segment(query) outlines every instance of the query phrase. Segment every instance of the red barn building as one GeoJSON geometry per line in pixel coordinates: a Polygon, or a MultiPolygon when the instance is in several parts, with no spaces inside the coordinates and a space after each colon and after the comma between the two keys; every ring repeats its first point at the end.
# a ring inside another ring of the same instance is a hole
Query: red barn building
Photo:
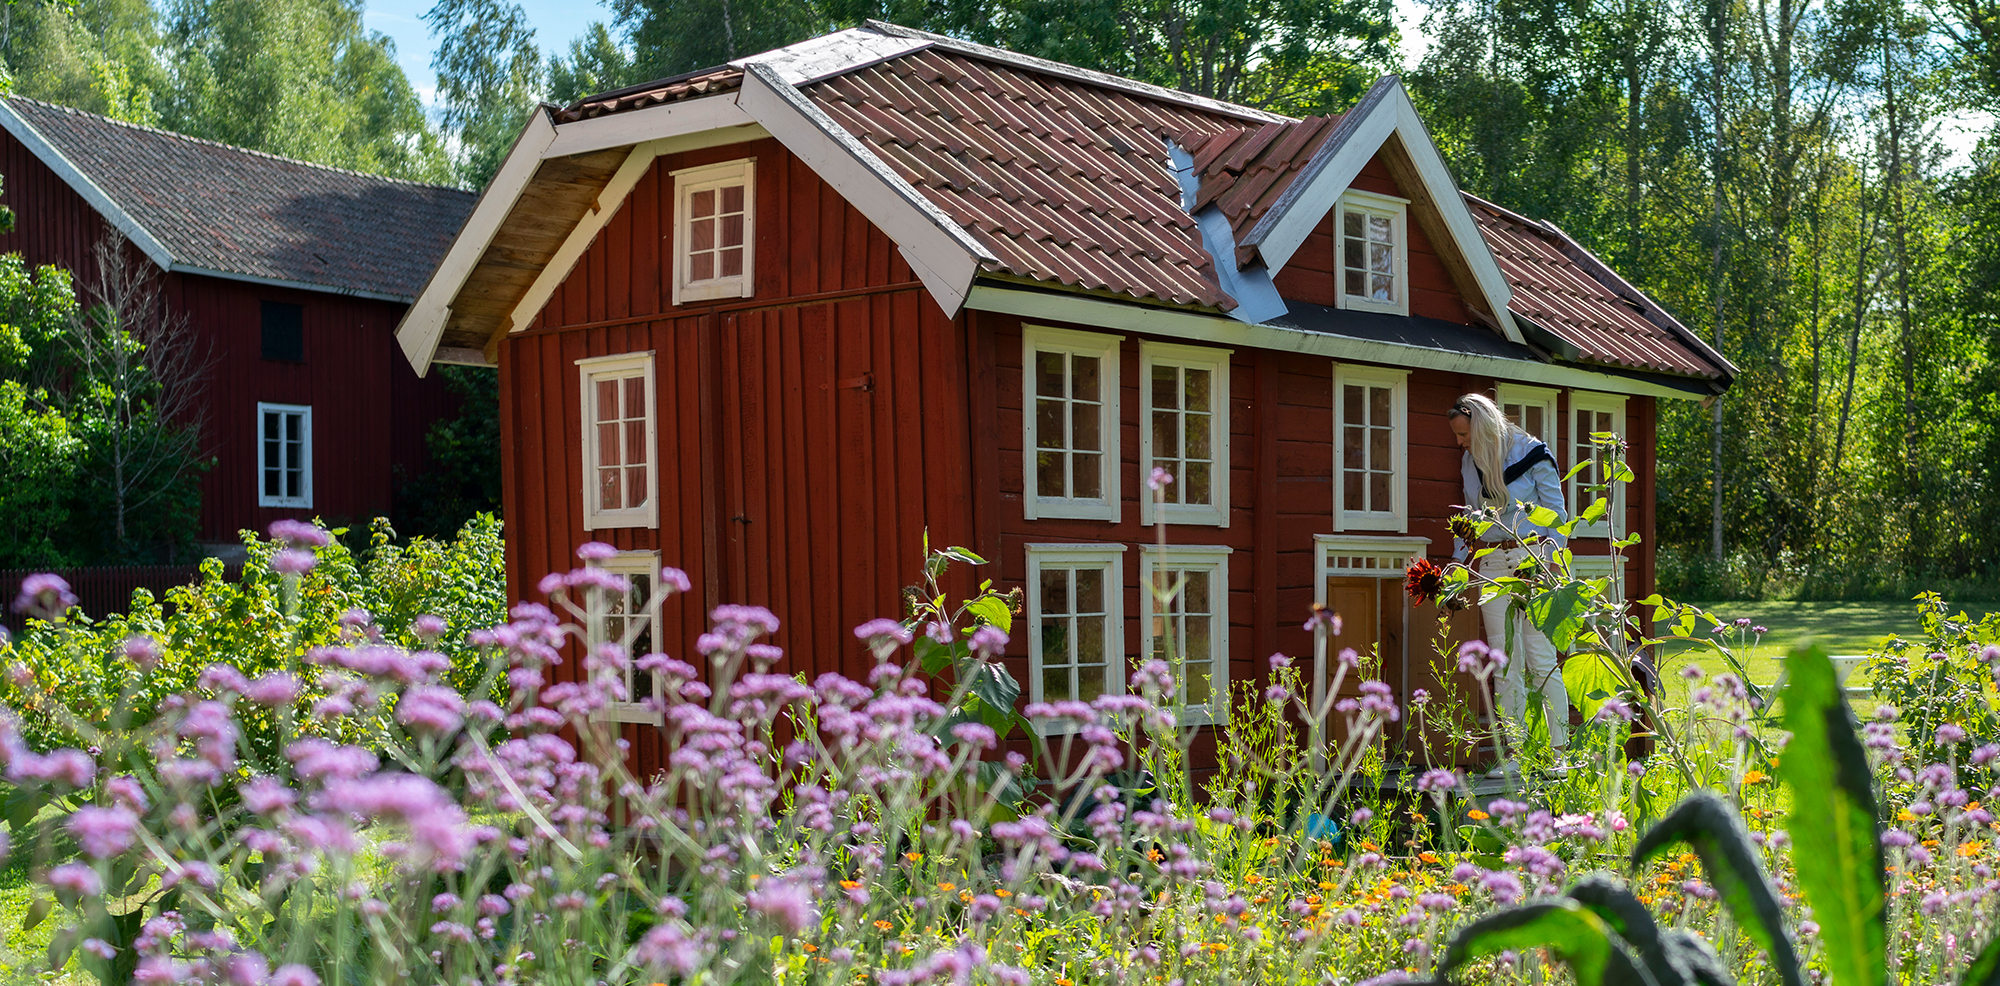
{"type": "Polygon", "coordinates": [[[360,520],[389,511],[397,473],[412,474],[424,465],[428,427],[454,405],[441,379],[422,380],[397,354],[392,332],[473,206],[471,193],[294,161],[21,98],[0,100],[0,171],[17,226],[0,240],[0,250],[71,270],[86,304],[97,273],[94,247],[114,230],[161,275],[161,293],[172,314],[186,317],[214,360],[207,373],[205,451],[216,464],[203,478],[199,541],[223,551],[235,544],[239,529],[263,529],[282,517],[360,520]]]}
{"type": "MultiPolygon", "coordinates": [[[[1450,556],[1446,519],[1462,496],[1459,454],[1443,413],[1461,392],[1491,391],[1569,465],[1601,429],[1626,436],[1637,478],[1619,510],[1575,546],[1605,559],[1613,532],[1647,535],[1629,559],[1630,592],[1651,591],[1655,408],[1722,392],[1734,368],[1560,230],[1459,192],[1397,79],[1385,78],[1343,116],[1299,120],[876,22],[727,66],[614,92],[536,114],[398,333],[419,372],[440,359],[495,365],[500,375],[510,591],[522,595],[591,539],[622,549],[610,564],[637,575],[681,566],[696,588],[664,603],[632,599],[645,639],[684,649],[719,602],[761,603],[781,615],[790,672],[863,674],[870,659],[849,628],[900,610],[899,590],[919,577],[920,539],[968,545],[993,563],[982,575],[1027,591],[1010,654],[1027,702],[1118,691],[1170,616],[1189,649],[1192,718],[1220,721],[1226,682],[1262,676],[1264,655],[1313,651],[1301,621],[1316,600],[1346,615],[1346,642],[1378,646],[1388,680],[1407,692],[1435,674],[1398,580],[1412,556],[1450,556]],[[1162,615],[1141,586],[1162,573],[1186,575],[1188,590],[1162,615]],[[1157,505],[1145,481],[1156,467],[1176,476],[1157,505]]],[[[659,761],[660,735],[634,707],[629,732],[642,771],[659,761]]]]}

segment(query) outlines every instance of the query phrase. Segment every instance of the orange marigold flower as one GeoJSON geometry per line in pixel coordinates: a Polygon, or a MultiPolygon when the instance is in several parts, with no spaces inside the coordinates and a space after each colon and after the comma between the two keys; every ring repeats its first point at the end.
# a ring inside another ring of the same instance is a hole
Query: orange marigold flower
{"type": "Polygon", "coordinates": [[[1418,858],[1423,862],[1430,864],[1437,864],[1441,862],[1440,858],[1434,852],[1424,851],[1419,854],[1418,858]]]}
{"type": "Polygon", "coordinates": [[[949,882],[941,882],[937,884],[938,889],[943,892],[949,892],[956,889],[956,884],[949,882]]]}
{"type": "Polygon", "coordinates": [[[873,924],[877,929],[885,932],[891,930],[893,926],[890,921],[877,919],[873,924]]]}
{"type": "Polygon", "coordinates": [[[1487,820],[1490,816],[1487,812],[1478,809],[1474,809],[1468,812],[1468,816],[1474,820],[1479,821],[1487,820]]]}
{"type": "Polygon", "coordinates": [[[850,890],[859,888],[861,885],[859,881],[851,880],[842,880],[839,885],[844,889],[850,890]]]}
{"type": "Polygon", "coordinates": [[[1245,878],[1246,883],[1253,885],[1263,882],[1263,878],[1260,874],[1254,873],[1250,873],[1245,878]]]}
{"type": "Polygon", "coordinates": [[[801,943],[801,949],[810,954],[818,951],[818,946],[809,942],[801,943]]]}
{"type": "Polygon", "coordinates": [[[1973,857],[1979,855],[1983,847],[1983,843],[1973,842],[1969,842],[1960,846],[1957,851],[1957,854],[1962,857],[1973,857]]]}
{"type": "Polygon", "coordinates": [[[1004,898],[1012,896],[1012,891],[1004,888],[1000,888],[995,890],[995,895],[999,897],[1004,898]]]}
{"type": "Polygon", "coordinates": [[[1742,780],[1743,785],[1754,785],[1762,782],[1768,777],[1763,771],[1753,768],[1745,773],[1742,780]]]}
{"type": "Polygon", "coordinates": [[[924,857],[922,853],[911,851],[903,854],[906,860],[912,863],[921,862],[924,857]]]}

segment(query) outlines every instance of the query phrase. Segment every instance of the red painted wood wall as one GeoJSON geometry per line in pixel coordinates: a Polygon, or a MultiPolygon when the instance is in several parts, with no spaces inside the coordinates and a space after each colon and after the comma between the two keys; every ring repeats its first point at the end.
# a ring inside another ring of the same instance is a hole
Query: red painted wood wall
{"type": "MultiPolygon", "coordinates": [[[[277,518],[294,517],[358,523],[389,512],[399,477],[419,473],[426,463],[425,436],[434,422],[456,411],[456,401],[438,374],[419,380],[396,344],[393,333],[406,307],[403,303],[262,285],[204,275],[164,274],[159,287],[172,312],[188,318],[214,359],[206,379],[204,444],[217,463],[203,478],[199,541],[234,542],[240,529],[263,531],[277,518]],[[313,407],[313,506],[307,510],[257,506],[255,407],[260,401],[313,407]],[[261,359],[261,300],[298,304],[303,308],[305,362],[274,362],[261,359]]],[[[0,238],[0,252],[20,253],[30,265],[50,264],[72,271],[80,300],[88,303],[96,274],[95,246],[106,230],[103,218],[12,135],[0,132],[0,201],[15,211],[15,231],[0,238]]],[[[151,264],[134,249],[133,262],[151,264]]]]}
{"type": "MultiPolygon", "coordinates": [[[[682,658],[717,603],[744,602],[770,606],[785,623],[775,642],[787,650],[787,672],[862,674],[869,660],[848,631],[863,619],[898,613],[900,589],[916,580],[923,529],[938,543],[966,542],[995,563],[981,573],[1005,588],[1024,584],[1029,541],[1124,542],[1128,667],[1139,638],[1138,547],[1154,542],[1156,529],[1139,526],[1138,333],[1121,333],[1121,520],[1023,520],[1021,319],[973,310],[947,320],[885,237],[773,140],[660,157],[532,324],[506,341],[501,361],[511,590],[523,594],[546,572],[575,567],[575,546],[595,538],[628,550],[651,549],[690,574],[696,591],[670,602],[658,640],[682,658]],[[582,528],[580,358],[650,350],[656,355],[661,527],[588,532],[582,528]],[[671,171],[749,156],[758,158],[755,297],[673,307],[663,266],[672,235],[671,171]]],[[[1312,639],[1300,628],[1314,598],[1314,534],[1332,533],[1333,360],[1238,347],[1231,357],[1231,522],[1227,528],[1170,526],[1173,543],[1229,545],[1231,680],[1262,678],[1268,654],[1311,655],[1312,639]]],[[[1491,379],[1419,369],[1409,375],[1410,533],[1430,537],[1434,558],[1451,555],[1445,519],[1461,499],[1460,455],[1442,412],[1462,393],[1492,389],[1491,379]]],[[[1652,401],[1638,397],[1626,405],[1640,483],[1631,493],[1631,529],[1646,533],[1634,596],[1650,590],[1652,401]]],[[[1470,321],[1431,246],[1411,223],[1414,309],[1421,315],[1470,321]]],[[[1279,280],[1303,299],[1332,301],[1332,231],[1326,225],[1279,280]]],[[[1433,610],[1411,614],[1411,680],[1391,661],[1392,683],[1436,689],[1437,676],[1426,671],[1433,610]]],[[[626,726],[642,776],[661,761],[660,730],[626,726]]],[[[1027,681],[1027,635],[1016,632],[1009,654],[1016,676],[1027,681]]],[[[1395,195],[1386,173],[1372,163],[1358,185],[1395,195]]]]}

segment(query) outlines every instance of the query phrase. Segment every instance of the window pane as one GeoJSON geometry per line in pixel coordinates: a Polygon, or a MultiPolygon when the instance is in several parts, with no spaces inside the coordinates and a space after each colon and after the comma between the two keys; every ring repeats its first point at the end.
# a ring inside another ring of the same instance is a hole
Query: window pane
{"type": "MultiPolygon", "coordinates": [[[[1177,459],[1180,455],[1179,417],[1174,411],[1154,412],[1152,423],[1153,433],[1153,453],[1155,457],[1163,459],[1177,459]]],[[[1171,469],[1171,463],[1157,463],[1166,466],[1171,469]]]]}
{"type": "MultiPolygon", "coordinates": [[[[1044,621],[1042,628],[1042,654],[1045,669],[1051,667],[1062,668],[1072,665],[1074,661],[1070,652],[1071,619],[1065,617],[1044,621]]],[[[1069,687],[1066,675],[1060,686],[1059,695],[1069,687]]]]}
{"type": "Polygon", "coordinates": [[[1384,243],[1372,243],[1369,249],[1369,266],[1372,272],[1386,274],[1393,274],[1394,249],[1391,245],[1384,243]]]}
{"type": "Polygon", "coordinates": [[[689,277],[690,281],[703,281],[713,279],[715,275],[715,258],[713,253],[697,253],[691,255],[689,259],[690,263],[689,277]]]}
{"type": "Polygon", "coordinates": [[[1392,429],[1379,427],[1369,429],[1370,437],[1369,463],[1371,469],[1384,470],[1393,468],[1393,459],[1391,453],[1391,444],[1392,429]]]}
{"type": "Polygon", "coordinates": [[[622,509],[624,505],[622,494],[622,469],[599,469],[600,485],[599,493],[601,510],[609,510],[622,509]]]}
{"type": "Polygon", "coordinates": [[[1367,509],[1363,499],[1363,482],[1364,474],[1357,471],[1349,471],[1344,474],[1343,509],[1351,511],[1363,511],[1367,509]]]}
{"type": "Polygon", "coordinates": [[[1072,387],[1072,397],[1077,400],[1100,401],[1099,384],[1100,359],[1096,357],[1076,355],[1072,357],[1073,376],[1072,387]]]}
{"type": "Polygon", "coordinates": [[[1189,462],[1184,469],[1185,476],[1181,477],[1179,502],[1188,504],[1205,505],[1212,503],[1213,466],[1207,462],[1189,462]]]}
{"type": "Polygon", "coordinates": [[[1081,701],[1090,701],[1103,694],[1105,686],[1105,668],[1101,665],[1086,667],[1079,667],[1078,672],[1079,681],[1076,698],[1081,701]]]}
{"type": "Polygon", "coordinates": [[[1210,410],[1211,371],[1196,369],[1189,369],[1185,371],[1186,377],[1186,408],[1191,411],[1206,412],[1210,410]]]}
{"type": "Polygon", "coordinates": [[[1069,612],[1069,570],[1057,568],[1043,568],[1040,573],[1041,585],[1041,607],[1044,614],[1063,614],[1069,612]]]}
{"type": "Polygon", "coordinates": [[[720,210],[726,213],[739,213],[744,211],[745,186],[741,185],[727,186],[721,190],[722,205],[720,210]]]}
{"type": "Polygon", "coordinates": [[[690,222],[688,227],[689,231],[689,248],[691,252],[699,252],[712,250],[715,246],[715,221],[711,219],[704,219],[690,222]]]}
{"type": "Polygon", "coordinates": [[[1064,497],[1066,487],[1064,469],[1066,456],[1062,452],[1042,451],[1037,453],[1036,495],[1048,497],[1064,497]]]}
{"type": "Polygon", "coordinates": [[[294,443],[301,441],[303,415],[295,413],[287,413],[283,415],[285,430],[285,438],[287,442],[294,443]]]}
{"type": "Polygon", "coordinates": [[[739,248],[732,248],[719,251],[720,263],[720,276],[727,277],[741,276],[743,272],[743,251],[739,248]]]}
{"type": "Polygon", "coordinates": [[[1370,387],[1369,391],[1370,403],[1370,425],[1387,426],[1394,424],[1390,421],[1392,398],[1392,389],[1381,387],[1370,387]]]}
{"type": "Polygon", "coordinates": [[[1152,369],[1152,404],[1157,409],[1175,409],[1180,407],[1180,390],[1179,369],[1173,366],[1163,365],[1154,365],[1152,369]]]}
{"type": "Polygon", "coordinates": [[[1095,664],[1102,665],[1105,660],[1105,616],[1079,616],[1075,618],[1076,628],[1076,647],[1077,661],[1079,665],[1095,664]]]}
{"type": "Polygon", "coordinates": [[[598,464],[604,466],[623,465],[618,439],[619,426],[616,422],[607,422],[597,425],[598,464]]]}
{"type": "Polygon", "coordinates": [[[632,377],[623,379],[624,397],[623,417],[643,419],[646,413],[645,402],[645,381],[643,377],[632,377]]]}
{"type": "Polygon", "coordinates": [[[1104,570],[1092,568],[1075,570],[1077,613],[1105,613],[1104,578],[1104,570]]]}
{"type": "Polygon", "coordinates": [[[279,421],[280,415],[273,412],[265,412],[263,416],[263,437],[268,440],[275,440],[279,438],[281,431],[279,421]]]}
{"type": "Polygon", "coordinates": [[[624,462],[629,465],[644,465],[649,459],[648,450],[646,446],[645,425],[644,420],[631,420],[624,423],[624,462]]]}
{"type": "Polygon", "coordinates": [[[1190,412],[1186,414],[1186,455],[1191,458],[1212,459],[1212,448],[1211,433],[1213,422],[1212,416],[1190,412]]]}
{"type": "Polygon", "coordinates": [[[1370,274],[1370,297],[1379,301],[1394,301],[1394,278],[1385,274],[1370,274]]]}
{"type": "Polygon", "coordinates": [[[1185,653],[1188,663],[1187,675],[1190,679],[1209,673],[1211,669],[1203,666],[1212,662],[1211,616],[1190,615],[1184,619],[1185,653]]]}
{"type": "Polygon", "coordinates": [[[294,470],[288,470],[286,474],[286,498],[297,499],[303,497],[302,484],[303,475],[302,471],[294,470]]]}
{"type": "Polygon", "coordinates": [[[1045,397],[1066,397],[1065,378],[1065,354],[1058,352],[1036,352],[1036,394],[1045,397]]]}
{"type": "Polygon", "coordinates": [[[1393,231],[1392,220],[1385,216],[1368,216],[1369,239],[1377,243],[1393,243],[1393,231]]]}
{"type": "Polygon", "coordinates": [[[1049,667],[1045,665],[1043,673],[1043,700],[1051,702],[1065,700],[1072,698],[1070,690],[1069,669],[1065,666],[1049,667]]]}
{"type": "Polygon", "coordinates": [[[1083,499],[1094,499],[1102,496],[1102,478],[1100,474],[1102,456],[1094,453],[1073,453],[1071,466],[1074,488],[1071,496],[1083,499]]]}
{"type": "Polygon", "coordinates": [[[1368,429],[1358,425],[1350,425],[1344,429],[1343,452],[1343,468],[1350,470],[1358,470],[1365,469],[1366,435],[1368,429]]]}
{"type": "MultiPolygon", "coordinates": [[[[264,495],[268,497],[275,497],[280,496],[281,482],[281,471],[276,468],[266,468],[264,472],[264,495]]],[[[272,459],[266,461],[276,461],[272,459]]]]}
{"type": "Polygon", "coordinates": [[[726,247],[732,247],[741,246],[744,242],[744,221],[742,215],[729,215],[721,218],[719,244],[726,247]]]}
{"type": "Polygon", "coordinates": [[[1036,448],[1041,449],[1059,449],[1066,448],[1066,430],[1064,426],[1064,415],[1065,401],[1041,399],[1036,401],[1036,448]]]}
{"type": "Polygon", "coordinates": [[[626,506],[631,507],[639,507],[645,504],[647,492],[646,471],[643,467],[630,467],[625,470],[626,506]]]}
{"type": "Polygon", "coordinates": [[[1185,705],[1200,707],[1208,706],[1211,702],[1211,679],[1213,670],[1212,663],[1196,658],[1192,642],[1189,649],[1190,658],[1184,669],[1185,691],[1185,705]]]}
{"type": "Polygon", "coordinates": [[[1387,473],[1370,473],[1371,501],[1369,509],[1380,512],[1386,512],[1393,509],[1393,502],[1391,498],[1391,475],[1387,473]]]}
{"type": "Polygon", "coordinates": [[[1202,570],[1193,570],[1182,573],[1185,580],[1181,596],[1182,605],[1181,610],[1186,613],[1199,614],[1211,612],[1209,605],[1209,585],[1210,573],[1202,570]]]}
{"type": "Polygon", "coordinates": [[[1343,213],[1344,235],[1351,237],[1361,237],[1363,233],[1363,227],[1364,217],[1361,213],[1348,211],[1343,213]]]}
{"type": "Polygon", "coordinates": [[[1365,268],[1365,246],[1364,241],[1357,239],[1347,239],[1344,243],[1344,267],[1351,269],[1360,269],[1365,268]]]}
{"type": "Polygon", "coordinates": [[[1365,275],[1359,271],[1350,269],[1345,274],[1345,293],[1351,295],[1365,295],[1365,275]]]}
{"type": "Polygon", "coordinates": [[[1361,386],[1349,385],[1343,388],[1343,406],[1345,422],[1349,425],[1365,424],[1364,414],[1365,388],[1361,386]]]}
{"type": "Polygon", "coordinates": [[[1525,423],[1522,428],[1538,438],[1542,438],[1544,434],[1544,409],[1542,405],[1528,405],[1524,410],[1525,423]]]}
{"type": "Polygon", "coordinates": [[[691,193],[690,198],[690,215],[694,217],[712,216],[715,211],[715,194],[713,190],[703,190],[691,193]]]}
{"type": "Polygon", "coordinates": [[[1102,419],[1101,405],[1081,404],[1071,404],[1072,447],[1077,450],[1096,451],[1102,448],[1100,430],[1102,419]]]}

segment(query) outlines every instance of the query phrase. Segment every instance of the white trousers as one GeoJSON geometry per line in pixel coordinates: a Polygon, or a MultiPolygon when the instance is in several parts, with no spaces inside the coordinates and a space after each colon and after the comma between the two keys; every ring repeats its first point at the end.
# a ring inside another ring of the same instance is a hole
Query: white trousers
{"type": "MultiPolygon", "coordinates": [[[[1551,746],[1557,750],[1568,747],[1569,702],[1553,643],[1530,620],[1513,595],[1503,595],[1479,604],[1488,645],[1506,652],[1508,659],[1496,682],[1497,698],[1503,715],[1527,731],[1527,701],[1531,691],[1541,692],[1551,746]]],[[[1494,551],[1477,562],[1480,573],[1493,578],[1509,576],[1529,555],[1529,549],[1518,547],[1494,551]]]]}

